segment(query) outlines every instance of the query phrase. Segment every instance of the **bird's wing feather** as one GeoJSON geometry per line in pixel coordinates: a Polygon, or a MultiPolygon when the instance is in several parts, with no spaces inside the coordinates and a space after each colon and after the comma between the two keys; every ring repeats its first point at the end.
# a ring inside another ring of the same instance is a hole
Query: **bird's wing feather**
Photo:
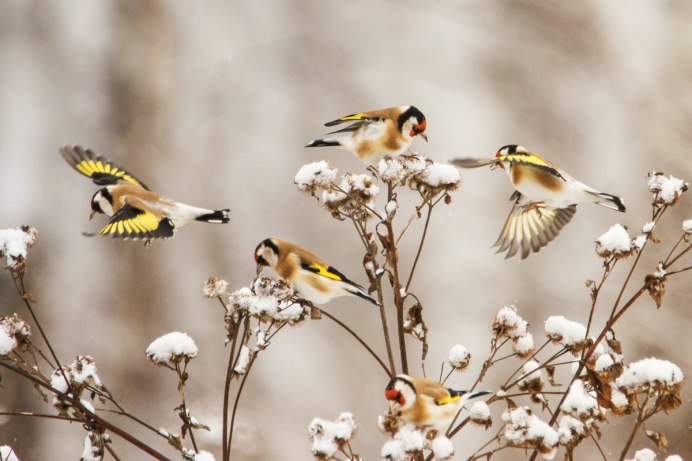
{"type": "Polygon", "coordinates": [[[372,112],[365,112],[353,114],[325,123],[325,126],[332,126],[351,121],[370,121],[381,120],[384,118],[384,114],[380,111],[376,111],[372,112]]]}
{"type": "Polygon", "coordinates": [[[500,162],[496,158],[490,159],[464,158],[458,158],[451,160],[452,164],[458,167],[465,168],[474,168],[481,167],[489,165],[494,165],[500,162]]]}
{"type": "Polygon", "coordinates": [[[348,132],[352,132],[356,131],[365,125],[366,125],[373,122],[369,120],[361,120],[346,127],[341,129],[329,132],[326,134],[334,134],[348,132]]]}
{"type": "Polygon", "coordinates": [[[135,239],[171,238],[174,234],[175,230],[173,225],[169,219],[164,217],[159,218],[150,211],[138,208],[126,203],[118,212],[113,215],[108,224],[101,229],[99,234],[112,236],[114,238],[135,239]]]}
{"type": "Polygon", "coordinates": [[[441,405],[451,403],[459,399],[454,397],[450,394],[449,390],[442,385],[432,380],[424,378],[418,378],[413,381],[417,393],[432,398],[436,404],[441,405]]]}
{"type": "Polygon", "coordinates": [[[85,149],[80,146],[65,146],[60,148],[60,152],[64,159],[76,170],[85,176],[91,178],[94,183],[98,185],[103,185],[126,184],[139,186],[147,190],[150,190],[146,185],[134,176],[124,169],[110,160],[96,153],[90,149],[85,149]]]}
{"type": "Polygon", "coordinates": [[[525,259],[532,252],[536,253],[556,237],[564,226],[569,222],[576,212],[576,205],[572,205],[566,208],[554,208],[537,204],[522,205],[519,202],[523,196],[519,196],[509,214],[498,239],[493,246],[498,248],[497,253],[507,251],[506,258],[512,257],[521,249],[521,258],[525,259]]]}
{"type": "Polygon", "coordinates": [[[567,182],[566,175],[553,164],[534,154],[511,154],[502,156],[496,157],[497,162],[507,162],[511,164],[518,164],[539,169],[544,171],[567,182]]]}

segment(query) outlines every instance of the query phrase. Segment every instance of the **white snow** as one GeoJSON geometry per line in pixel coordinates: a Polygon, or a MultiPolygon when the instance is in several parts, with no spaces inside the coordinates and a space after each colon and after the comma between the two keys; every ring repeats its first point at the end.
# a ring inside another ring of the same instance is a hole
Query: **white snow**
{"type": "Polygon", "coordinates": [[[405,173],[404,167],[402,163],[398,159],[390,158],[385,158],[380,160],[378,164],[378,173],[381,179],[386,182],[395,182],[403,180],[405,173]]]}
{"type": "Polygon", "coordinates": [[[63,372],[58,369],[54,370],[51,376],[51,386],[58,391],[64,393],[68,391],[68,386],[65,380],[65,376],[69,380],[71,385],[78,388],[87,385],[91,385],[95,387],[101,387],[101,382],[98,375],[94,359],[89,356],[80,356],[70,364],[63,367],[63,372]]]}
{"type": "Polygon", "coordinates": [[[19,459],[14,452],[13,448],[9,446],[5,445],[1,446],[0,447],[0,460],[5,461],[19,461],[19,459]]]}
{"type": "Polygon", "coordinates": [[[652,172],[648,174],[649,179],[648,184],[650,191],[657,195],[657,202],[660,203],[669,205],[674,203],[687,188],[687,184],[682,180],[671,175],[667,177],[660,173],[656,172],[652,172]]]}
{"type": "Polygon", "coordinates": [[[526,384],[532,381],[542,381],[542,371],[538,362],[534,360],[528,360],[522,368],[523,374],[522,372],[520,383],[526,384]]]}
{"type": "Polygon", "coordinates": [[[88,401],[84,399],[80,399],[80,403],[85,407],[85,409],[92,413],[95,413],[95,409],[91,402],[88,401]]]}
{"type": "Polygon", "coordinates": [[[566,414],[568,414],[583,420],[595,417],[600,412],[597,400],[595,397],[586,392],[583,381],[577,378],[571,385],[560,409],[566,414]]]}
{"type": "Polygon", "coordinates": [[[581,436],[585,434],[584,423],[572,416],[567,415],[563,415],[558,422],[558,435],[560,439],[560,443],[566,445],[575,439],[575,436],[581,436]]]}
{"type": "Polygon", "coordinates": [[[610,228],[607,232],[603,234],[596,239],[597,246],[596,251],[600,256],[607,256],[611,254],[620,255],[630,252],[632,248],[632,241],[626,229],[621,224],[616,224],[610,228]]]}
{"type": "Polygon", "coordinates": [[[396,200],[391,200],[386,204],[385,208],[385,212],[388,217],[392,215],[392,213],[398,209],[398,204],[396,200]]]}
{"type": "Polygon", "coordinates": [[[640,235],[635,238],[634,238],[632,243],[636,248],[641,250],[646,242],[647,241],[647,237],[643,235],[640,235]]]}
{"type": "Polygon", "coordinates": [[[215,457],[210,452],[202,450],[201,450],[194,456],[194,461],[215,461],[215,457]]]}
{"type": "Polygon", "coordinates": [[[370,175],[364,174],[359,174],[345,173],[339,185],[340,190],[325,190],[322,195],[322,202],[327,203],[340,202],[347,199],[351,195],[356,195],[368,205],[370,205],[373,199],[380,190],[375,184],[374,180],[370,175]]]}
{"type": "Polygon", "coordinates": [[[655,358],[648,358],[630,364],[624,370],[622,374],[616,381],[616,385],[621,388],[638,389],[642,387],[646,387],[652,384],[662,384],[668,386],[673,386],[679,384],[683,381],[684,376],[680,368],[671,362],[655,358]]]}
{"type": "Polygon", "coordinates": [[[243,310],[254,316],[258,317],[262,320],[270,320],[285,321],[294,324],[303,319],[307,311],[299,300],[294,299],[295,290],[284,282],[267,277],[263,277],[256,280],[251,287],[244,287],[229,295],[229,313],[239,310],[243,310]]]}
{"type": "Polygon", "coordinates": [[[7,355],[15,349],[18,345],[15,336],[11,335],[10,326],[4,323],[0,323],[0,356],[4,356],[7,355]]]}
{"type": "Polygon", "coordinates": [[[491,416],[489,407],[486,403],[481,401],[476,401],[471,407],[469,411],[471,420],[479,422],[484,422],[490,420],[491,416]]]}
{"type": "Polygon", "coordinates": [[[559,439],[557,432],[549,425],[540,419],[531,412],[530,408],[524,406],[504,411],[502,417],[506,424],[503,435],[510,445],[519,446],[523,447],[529,444],[542,447],[546,452],[542,453],[543,459],[552,460],[557,452],[557,446],[559,439]]]}
{"type": "Polygon", "coordinates": [[[158,364],[169,364],[174,362],[178,362],[184,358],[191,359],[197,355],[198,349],[195,343],[187,334],[180,332],[171,332],[154,340],[146,349],[146,354],[151,361],[158,364]]]}
{"type": "Polygon", "coordinates": [[[654,228],[655,227],[655,223],[654,221],[650,221],[650,222],[645,223],[642,228],[642,232],[643,234],[647,234],[651,232],[654,228]]]}
{"type": "Polygon", "coordinates": [[[527,334],[528,323],[517,314],[517,308],[513,305],[505,306],[498,311],[493,321],[493,330],[500,336],[507,336],[511,338],[515,338],[523,336],[527,334]]]}
{"type": "Polygon", "coordinates": [[[407,424],[400,427],[394,437],[402,441],[403,447],[406,452],[409,453],[423,450],[425,447],[426,438],[422,431],[412,424],[407,424]]]}
{"type": "Polygon", "coordinates": [[[443,435],[440,435],[431,441],[430,447],[436,460],[446,460],[450,458],[454,455],[454,448],[451,440],[443,435]]]}
{"type": "Polygon", "coordinates": [[[586,333],[586,327],[580,323],[571,321],[562,316],[550,316],[545,322],[545,331],[547,336],[552,340],[566,347],[568,347],[580,344],[584,341],[586,333]]]}
{"type": "Polygon", "coordinates": [[[239,357],[238,358],[237,363],[233,370],[236,374],[243,375],[247,371],[247,367],[249,363],[250,355],[250,351],[247,346],[243,345],[240,351],[239,357]]]}
{"type": "Polygon", "coordinates": [[[92,433],[88,432],[85,438],[84,443],[84,447],[83,452],[81,457],[81,461],[101,461],[102,457],[98,454],[101,449],[92,445],[92,439],[91,441],[92,433]]]}
{"type": "Polygon", "coordinates": [[[325,188],[336,179],[337,169],[332,167],[325,161],[318,161],[303,166],[298,172],[295,177],[294,182],[299,189],[305,191],[309,191],[316,188],[325,188]]]}
{"type": "Polygon", "coordinates": [[[397,439],[391,439],[386,441],[383,445],[381,450],[380,455],[384,460],[397,461],[404,461],[409,459],[404,449],[402,441],[397,439]]]}
{"type": "Polygon", "coordinates": [[[216,277],[210,277],[205,283],[203,287],[203,296],[210,298],[214,298],[226,294],[229,285],[227,281],[220,279],[216,277]]]}
{"type": "Polygon", "coordinates": [[[626,395],[618,389],[612,386],[611,391],[611,397],[610,402],[617,408],[623,408],[628,407],[629,403],[626,395]]]}
{"type": "Polygon", "coordinates": [[[666,457],[664,461],[683,461],[683,459],[681,456],[677,455],[671,455],[667,457],[666,457]]]}
{"type": "Polygon", "coordinates": [[[27,254],[27,248],[32,247],[36,240],[37,232],[34,228],[23,227],[25,228],[20,228],[0,230],[0,256],[5,256],[6,261],[6,265],[12,269],[17,269],[24,264],[27,254]]]}
{"type": "Polygon", "coordinates": [[[519,355],[525,357],[532,353],[534,349],[534,344],[533,335],[528,332],[520,336],[515,337],[513,340],[513,350],[519,355]]]}
{"type": "Polygon", "coordinates": [[[656,453],[650,449],[646,448],[645,448],[635,452],[635,455],[632,461],[656,461],[656,453]]]}
{"type": "Polygon", "coordinates": [[[448,186],[457,184],[462,180],[458,169],[451,165],[437,163],[433,163],[424,170],[420,176],[422,182],[431,187],[438,187],[443,185],[448,186]]]}
{"type": "Polygon", "coordinates": [[[308,432],[312,442],[312,453],[317,457],[328,459],[334,455],[341,445],[349,441],[357,428],[353,414],[349,412],[344,412],[339,415],[335,421],[324,420],[319,418],[314,418],[309,427],[308,432]]]}
{"type": "Polygon", "coordinates": [[[663,262],[659,262],[656,270],[653,275],[659,279],[663,279],[666,275],[666,271],[663,266],[663,262]]]}
{"type": "Polygon", "coordinates": [[[614,362],[612,358],[609,354],[601,354],[596,361],[594,369],[596,372],[600,372],[604,371],[614,365],[614,362]]]}
{"type": "Polygon", "coordinates": [[[685,220],[682,225],[682,229],[683,231],[686,235],[691,234],[692,234],[692,219],[688,220],[685,220]]]}
{"type": "Polygon", "coordinates": [[[466,348],[461,345],[455,345],[450,349],[447,361],[452,368],[459,369],[465,368],[469,363],[471,359],[471,355],[466,348]]]}

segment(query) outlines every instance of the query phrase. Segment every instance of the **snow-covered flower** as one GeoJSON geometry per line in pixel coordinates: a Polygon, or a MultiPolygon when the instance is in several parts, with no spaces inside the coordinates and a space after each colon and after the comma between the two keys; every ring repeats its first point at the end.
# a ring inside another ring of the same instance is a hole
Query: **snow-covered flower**
{"type": "Polygon", "coordinates": [[[105,449],[104,444],[108,442],[109,437],[105,434],[101,434],[93,431],[88,431],[84,441],[84,446],[82,455],[80,459],[82,461],[102,461],[105,449]]]}
{"type": "Polygon", "coordinates": [[[635,457],[630,460],[626,461],[656,461],[657,457],[655,452],[647,448],[635,451],[635,457]]]}
{"type": "Polygon", "coordinates": [[[335,212],[342,212],[347,214],[366,213],[367,208],[372,208],[374,201],[379,189],[371,175],[347,173],[343,175],[338,187],[333,187],[323,192],[321,197],[323,205],[330,211],[335,212]]]}
{"type": "Polygon", "coordinates": [[[430,442],[430,448],[433,453],[434,459],[441,461],[449,459],[454,456],[454,448],[452,443],[450,439],[443,435],[439,435],[430,442]]]}
{"type": "Polygon", "coordinates": [[[481,401],[476,401],[471,407],[469,411],[469,417],[472,423],[477,425],[484,426],[486,429],[492,425],[492,420],[490,411],[489,407],[486,403],[481,401]]]}
{"type": "Polygon", "coordinates": [[[529,360],[523,365],[522,374],[518,383],[518,388],[524,392],[539,393],[542,391],[544,385],[543,381],[542,372],[540,368],[540,364],[534,360],[529,360]]]}
{"type": "Polygon", "coordinates": [[[203,287],[203,295],[208,298],[215,298],[227,294],[227,290],[229,285],[228,282],[222,279],[213,276],[208,278],[203,287]]]}
{"type": "Polygon", "coordinates": [[[24,270],[27,253],[27,249],[31,247],[35,244],[37,237],[37,229],[27,226],[22,226],[17,228],[0,230],[0,257],[5,257],[6,266],[12,270],[16,271],[20,271],[24,270]]]}
{"type": "Polygon", "coordinates": [[[324,420],[319,418],[314,418],[309,427],[308,432],[312,442],[312,451],[314,456],[319,459],[331,459],[341,447],[349,443],[357,428],[353,414],[349,412],[345,412],[340,414],[335,421],[324,420]]]}
{"type": "Polygon", "coordinates": [[[517,314],[517,308],[513,305],[505,306],[499,310],[492,322],[492,327],[493,333],[498,339],[503,337],[514,338],[525,336],[527,333],[528,323],[517,314]]]}
{"type": "Polygon", "coordinates": [[[687,236],[692,235],[692,219],[688,220],[685,220],[682,225],[682,229],[685,235],[687,236]]]}
{"type": "Polygon", "coordinates": [[[612,226],[609,230],[596,239],[596,251],[598,255],[604,258],[608,258],[612,256],[618,258],[623,258],[629,256],[639,248],[622,225],[617,224],[612,226]]]}
{"type": "Polygon", "coordinates": [[[644,234],[648,234],[652,232],[655,226],[655,222],[654,221],[650,221],[650,222],[645,223],[642,228],[642,233],[644,234]]]}
{"type": "Polygon", "coordinates": [[[534,344],[533,335],[528,332],[526,333],[512,338],[513,344],[513,349],[516,354],[521,358],[526,358],[532,355],[534,351],[534,344]]]}
{"type": "Polygon", "coordinates": [[[306,319],[309,313],[309,302],[304,299],[297,297],[295,290],[288,284],[281,280],[277,280],[267,277],[262,277],[255,280],[250,287],[244,287],[234,292],[229,295],[229,303],[227,307],[226,320],[228,329],[235,328],[235,322],[240,313],[246,313],[258,319],[262,322],[286,322],[291,325],[295,325],[306,319]]]}
{"type": "Polygon", "coordinates": [[[294,182],[299,189],[312,194],[321,189],[327,189],[332,182],[336,180],[337,170],[325,161],[318,161],[303,166],[298,172],[295,177],[294,182]]]}
{"type": "Polygon", "coordinates": [[[173,366],[183,361],[187,362],[197,355],[198,349],[191,337],[184,333],[180,332],[171,332],[156,339],[147,347],[146,352],[147,357],[153,362],[158,365],[173,366]]]}
{"type": "Polygon", "coordinates": [[[552,460],[556,454],[559,437],[556,431],[549,425],[534,415],[529,407],[524,406],[520,407],[510,408],[503,412],[502,418],[505,423],[505,427],[503,432],[503,436],[509,446],[524,448],[535,448],[541,453],[544,459],[552,460]]]}
{"type": "Polygon", "coordinates": [[[689,184],[682,180],[671,175],[667,177],[663,173],[655,171],[648,173],[648,185],[649,189],[653,194],[653,205],[672,205],[676,203],[680,197],[688,188],[689,184]]]}
{"type": "MultiPolygon", "coordinates": [[[[91,387],[97,389],[102,389],[101,381],[97,373],[97,369],[94,359],[90,356],[78,356],[71,364],[65,365],[60,369],[54,370],[51,376],[50,384],[52,388],[61,393],[70,393],[71,397],[79,398],[87,387],[91,387]]],[[[66,414],[67,410],[72,405],[54,395],[53,404],[61,414],[66,414]]]]}
{"type": "Polygon", "coordinates": [[[461,345],[455,345],[450,349],[449,354],[447,360],[450,366],[456,370],[462,370],[468,366],[471,360],[471,354],[461,345]]]}
{"type": "Polygon", "coordinates": [[[200,450],[200,451],[196,453],[194,457],[194,461],[215,461],[215,458],[212,453],[209,452],[204,450],[200,450]]]}
{"type": "Polygon", "coordinates": [[[409,183],[410,187],[417,189],[422,193],[425,193],[433,196],[443,192],[452,192],[459,188],[461,181],[461,177],[457,168],[451,165],[432,162],[423,170],[412,177],[409,183]]]}
{"type": "Polygon", "coordinates": [[[663,390],[668,389],[679,388],[684,379],[684,375],[678,366],[669,361],[655,358],[648,358],[630,364],[625,368],[622,374],[616,381],[617,386],[623,389],[636,392],[651,388],[663,390]]]}
{"type": "Polygon", "coordinates": [[[15,314],[0,319],[0,356],[8,355],[12,351],[29,343],[31,334],[29,325],[15,313],[15,314]]]}
{"type": "Polygon", "coordinates": [[[580,323],[571,321],[562,316],[550,316],[545,322],[545,334],[554,342],[561,345],[574,353],[581,351],[586,344],[585,338],[586,334],[586,327],[580,323]]]}
{"type": "Polygon", "coordinates": [[[583,380],[577,379],[571,385],[561,407],[563,414],[572,416],[584,423],[586,428],[590,428],[595,421],[603,418],[603,411],[599,405],[596,396],[586,391],[583,380]]]}

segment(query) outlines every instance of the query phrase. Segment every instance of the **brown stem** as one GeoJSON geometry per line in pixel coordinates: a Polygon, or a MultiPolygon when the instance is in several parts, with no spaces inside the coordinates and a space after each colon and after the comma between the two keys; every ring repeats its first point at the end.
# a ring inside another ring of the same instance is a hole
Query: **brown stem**
{"type": "Polygon", "coordinates": [[[418,248],[411,270],[409,274],[408,279],[406,286],[405,291],[408,292],[410,287],[417,264],[422,251],[423,245],[424,244],[429,226],[430,220],[432,214],[432,210],[434,205],[428,202],[428,206],[426,220],[424,226],[423,232],[418,248]]]}
{"type": "Polygon", "coordinates": [[[222,461],[229,461],[230,457],[230,453],[227,449],[228,445],[228,413],[230,389],[233,374],[232,372],[233,368],[234,354],[237,341],[238,332],[244,315],[241,313],[235,326],[231,346],[224,387],[223,412],[222,429],[222,461]]]}
{"type": "MultiPolygon", "coordinates": [[[[408,374],[408,366],[404,327],[404,312],[403,299],[401,293],[401,283],[398,266],[398,254],[393,227],[391,221],[384,221],[388,235],[388,239],[387,258],[392,271],[394,303],[397,311],[397,328],[401,361],[401,366],[403,374],[408,374]]],[[[388,201],[392,200],[393,194],[393,188],[391,184],[388,184],[388,201]]]]}
{"type": "MultiPolygon", "coordinates": [[[[242,379],[235,398],[230,423],[228,430],[228,440],[226,448],[226,452],[228,456],[228,460],[230,460],[231,447],[232,443],[234,423],[238,404],[242,390],[248,374],[254,362],[255,355],[253,355],[242,379]]],[[[234,368],[235,368],[242,352],[242,347],[247,341],[247,334],[249,327],[249,316],[244,318],[243,326],[243,330],[241,343],[241,347],[238,348],[238,352],[236,356],[229,367],[229,371],[232,377],[234,368]]],[[[240,325],[240,320],[237,324],[240,325]]]]}

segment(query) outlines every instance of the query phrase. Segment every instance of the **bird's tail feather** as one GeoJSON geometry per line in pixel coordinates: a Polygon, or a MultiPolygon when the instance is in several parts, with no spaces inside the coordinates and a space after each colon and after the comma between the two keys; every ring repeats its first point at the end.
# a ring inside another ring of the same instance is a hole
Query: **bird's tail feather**
{"type": "Polygon", "coordinates": [[[305,147],[315,147],[334,146],[338,146],[342,145],[337,141],[332,139],[326,138],[328,139],[319,139],[310,141],[305,147]]]}
{"type": "Polygon", "coordinates": [[[198,221],[213,223],[227,223],[231,221],[228,215],[229,209],[224,209],[222,210],[217,210],[211,213],[204,214],[196,217],[195,219],[198,221]]]}
{"type": "Polygon", "coordinates": [[[594,193],[594,195],[605,200],[595,202],[598,204],[607,208],[622,212],[626,212],[626,208],[621,198],[614,195],[609,194],[605,193],[594,193]]]}

